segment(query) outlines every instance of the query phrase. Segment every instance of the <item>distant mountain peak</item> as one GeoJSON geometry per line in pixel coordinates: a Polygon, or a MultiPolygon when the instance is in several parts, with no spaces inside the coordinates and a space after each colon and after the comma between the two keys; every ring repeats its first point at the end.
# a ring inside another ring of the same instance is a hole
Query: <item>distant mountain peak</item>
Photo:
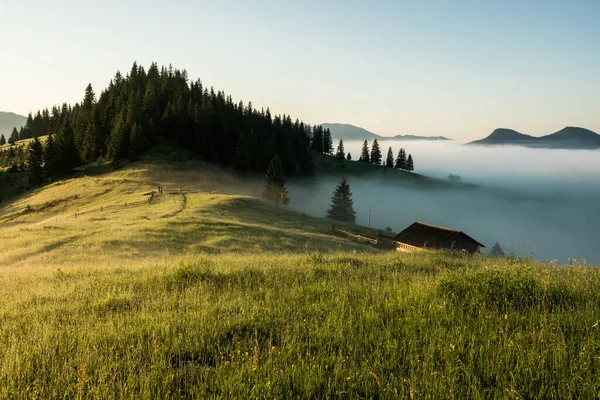
{"type": "Polygon", "coordinates": [[[375,140],[373,139],[382,140],[452,140],[442,136],[427,136],[405,135],[398,135],[391,137],[382,136],[369,131],[363,128],[349,124],[337,123],[323,123],[322,127],[330,129],[333,138],[336,140],[342,139],[346,141],[359,140],[375,140]]]}
{"type": "Polygon", "coordinates": [[[495,129],[490,135],[483,139],[468,143],[479,145],[498,145],[502,144],[528,146],[526,147],[552,148],[577,149],[593,149],[600,148],[600,135],[588,129],[577,127],[566,127],[558,131],[551,134],[540,137],[536,137],[523,134],[512,129],[502,128],[495,129]]]}
{"type": "Polygon", "coordinates": [[[4,134],[6,138],[11,132],[14,126],[15,127],[19,128],[25,124],[27,117],[17,114],[13,112],[0,111],[0,134],[4,134]]]}

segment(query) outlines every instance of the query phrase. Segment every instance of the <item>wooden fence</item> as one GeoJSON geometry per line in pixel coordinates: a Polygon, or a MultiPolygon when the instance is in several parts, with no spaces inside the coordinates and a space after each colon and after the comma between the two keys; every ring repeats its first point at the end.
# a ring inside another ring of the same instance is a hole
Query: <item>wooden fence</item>
{"type": "Polygon", "coordinates": [[[359,242],[368,244],[372,246],[376,247],[380,249],[390,250],[394,250],[399,252],[403,252],[426,251],[425,249],[410,245],[400,242],[396,241],[391,238],[387,237],[381,235],[376,238],[374,238],[354,233],[344,229],[337,228],[334,226],[332,226],[332,230],[337,233],[339,233],[351,238],[359,242]]]}

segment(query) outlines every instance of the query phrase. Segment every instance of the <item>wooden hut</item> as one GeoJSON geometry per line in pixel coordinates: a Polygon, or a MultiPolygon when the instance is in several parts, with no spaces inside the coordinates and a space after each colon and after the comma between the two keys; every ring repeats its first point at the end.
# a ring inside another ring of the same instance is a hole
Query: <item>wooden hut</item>
{"type": "Polygon", "coordinates": [[[478,253],[484,245],[461,231],[450,229],[432,225],[421,222],[415,222],[397,235],[393,239],[401,244],[403,244],[420,248],[463,250],[472,253],[478,253]]]}

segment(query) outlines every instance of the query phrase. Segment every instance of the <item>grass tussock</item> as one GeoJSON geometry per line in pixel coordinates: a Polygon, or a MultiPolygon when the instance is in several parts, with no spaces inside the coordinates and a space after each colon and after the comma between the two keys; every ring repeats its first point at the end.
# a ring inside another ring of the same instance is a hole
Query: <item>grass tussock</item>
{"type": "Polygon", "coordinates": [[[600,282],[597,274],[582,270],[577,274],[573,274],[573,270],[549,270],[541,266],[503,269],[491,268],[466,272],[462,270],[448,273],[440,279],[437,285],[437,291],[440,296],[450,299],[456,305],[474,309],[487,308],[500,311],[534,309],[547,311],[560,310],[566,310],[600,300],[600,282]]]}

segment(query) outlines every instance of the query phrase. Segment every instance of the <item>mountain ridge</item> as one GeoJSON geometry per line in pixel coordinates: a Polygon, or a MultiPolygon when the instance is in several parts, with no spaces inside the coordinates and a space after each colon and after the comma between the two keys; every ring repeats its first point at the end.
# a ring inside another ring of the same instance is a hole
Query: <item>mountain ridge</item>
{"type": "Polygon", "coordinates": [[[440,140],[452,140],[443,136],[428,136],[408,135],[382,136],[369,131],[363,128],[349,124],[339,123],[322,123],[323,128],[329,128],[333,138],[337,140],[342,139],[347,141],[358,140],[375,140],[373,139],[382,140],[431,140],[435,141],[440,140]]]}
{"type": "Polygon", "coordinates": [[[511,129],[503,128],[495,129],[490,135],[485,138],[468,143],[468,145],[514,145],[537,148],[579,149],[596,149],[600,148],[600,135],[590,130],[579,127],[568,126],[558,131],[547,135],[538,137],[527,135],[511,129]]]}
{"type": "Polygon", "coordinates": [[[4,134],[7,140],[14,126],[15,127],[19,128],[26,123],[27,117],[17,114],[13,112],[0,111],[0,134],[4,134]]]}

